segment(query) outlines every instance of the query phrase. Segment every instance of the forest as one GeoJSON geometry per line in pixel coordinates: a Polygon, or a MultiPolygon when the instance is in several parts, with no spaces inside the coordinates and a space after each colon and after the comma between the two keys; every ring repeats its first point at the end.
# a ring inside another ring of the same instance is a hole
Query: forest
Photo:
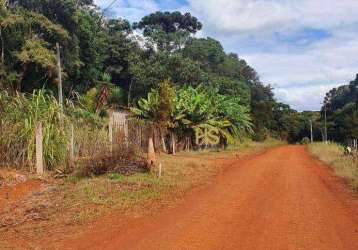
{"type": "Polygon", "coordinates": [[[349,140],[358,138],[358,115],[357,111],[358,103],[358,75],[356,75],[355,79],[351,81],[347,84],[331,89],[326,95],[324,99],[324,103],[321,109],[321,115],[322,119],[326,114],[327,120],[327,139],[338,142],[348,144],[349,140]]]}
{"type": "MultiPolygon", "coordinates": [[[[112,19],[107,17],[92,0],[1,0],[0,21],[1,54],[0,73],[0,87],[3,96],[19,94],[26,96],[33,95],[39,90],[43,90],[45,95],[58,96],[59,72],[56,57],[56,43],[60,43],[62,85],[65,100],[71,102],[77,112],[71,111],[71,116],[80,117],[90,117],[94,120],[106,117],[108,109],[131,109],[137,118],[162,129],[185,135],[194,135],[190,129],[201,127],[209,127],[218,129],[222,140],[227,143],[241,137],[250,137],[258,142],[270,137],[295,142],[301,141],[305,137],[309,137],[310,122],[316,114],[308,112],[300,113],[275,99],[272,87],[260,81],[259,74],[243,59],[236,54],[226,52],[220,42],[212,38],[198,38],[194,35],[205,25],[189,13],[171,12],[156,12],[144,17],[135,24],[121,18],[112,19]]],[[[314,128],[318,138],[323,125],[317,123],[314,128]]],[[[2,97],[4,107],[6,98],[2,97]]]]}

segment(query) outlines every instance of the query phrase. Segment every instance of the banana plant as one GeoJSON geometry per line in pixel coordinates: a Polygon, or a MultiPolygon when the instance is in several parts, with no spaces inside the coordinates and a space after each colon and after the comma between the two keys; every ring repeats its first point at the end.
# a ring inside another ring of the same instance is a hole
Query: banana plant
{"type": "Polygon", "coordinates": [[[180,122],[182,128],[191,130],[191,134],[196,128],[209,128],[218,130],[219,135],[230,143],[244,134],[252,132],[251,127],[252,126],[248,110],[243,106],[239,104],[238,98],[233,98],[219,94],[219,91],[215,88],[205,88],[202,84],[196,88],[189,86],[181,89],[178,93],[176,109],[177,109],[177,114],[181,114],[179,124],[180,122]]]}
{"type": "Polygon", "coordinates": [[[163,149],[166,153],[166,148],[163,134],[163,130],[165,130],[169,127],[170,123],[170,116],[173,109],[174,102],[175,96],[175,89],[171,85],[168,79],[159,84],[159,86],[157,89],[153,89],[148,93],[147,98],[141,98],[138,102],[137,107],[131,108],[133,115],[139,120],[149,125],[150,131],[149,135],[148,154],[148,164],[153,165],[155,160],[155,154],[153,144],[153,132],[154,128],[159,128],[161,133],[163,149]]]}

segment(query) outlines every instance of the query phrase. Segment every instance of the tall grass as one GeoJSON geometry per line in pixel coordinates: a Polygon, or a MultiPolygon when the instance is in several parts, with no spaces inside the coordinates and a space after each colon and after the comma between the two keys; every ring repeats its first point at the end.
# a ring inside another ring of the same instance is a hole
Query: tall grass
{"type": "Polygon", "coordinates": [[[337,175],[344,178],[349,181],[353,188],[358,189],[358,160],[356,156],[344,156],[344,147],[335,143],[331,143],[327,144],[323,143],[314,143],[307,146],[311,154],[332,167],[337,175]]]}
{"type": "MultiPolygon", "coordinates": [[[[43,90],[36,90],[32,94],[28,95],[21,93],[15,95],[11,95],[4,91],[0,93],[0,167],[7,166],[21,168],[25,170],[34,171],[35,155],[35,129],[39,121],[42,122],[43,146],[43,157],[47,169],[52,170],[59,167],[61,170],[80,172],[89,172],[91,174],[89,170],[94,169],[96,173],[102,173],[107,169],[111,169],[121,164],[142,164],[142,159],[138,156],[141,152],[131,141],[123,138],[118,138],[112,148],[112,154],[108,136],[108,119],[101,117],[87,109],[84,105],[79,102],[75,104],[66,100],[63,114],[56,99],[51,93],[47,93],[43,90]],[[70,137],[72,133],[70,124],[74,126],[74,150],[75,164],[69,164],[70,154],[69,149],[70,137]]],[[[114,130],[114,136],[121,135],[120,131],[114,130]]]]}
{"type": "Polygon", "coordinates": [[[6,92],[0,92],[0,127],[1,131],[0,140],[0,163],[6,165],[15,165],[16,167],[27,166],[31,169],[33,168],[35,149],[35,128],[38,122],[42,122],[43,134],[44,162],[49,169],[59,165],[65,161],[67,150],[66,130],[61,129],[60,116],[60,108],[58,103],[55,98],[51,95],[46,94],[43,90],[36,90],[29,96],[18,92],[15,96],[11,96],[6,92]]]}

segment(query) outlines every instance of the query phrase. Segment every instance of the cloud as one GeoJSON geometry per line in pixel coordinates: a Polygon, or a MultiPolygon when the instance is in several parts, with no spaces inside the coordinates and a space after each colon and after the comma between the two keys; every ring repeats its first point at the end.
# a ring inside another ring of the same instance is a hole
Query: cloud
{"type": "Polygon", "coordinates": [[[358,71],[358,18],[356,14],[358,10],[358,1],[354,0],[337,1],[333,0],[209,0],[205,1],[189,0],[188,4],[194,15],[204,22],[204,33],[221,41],[227,50],[236,52],[258,71],[262,81],[274,86],[277,99],[289,104],[299,110],[311,109],[318,110],[325,94],[332,87],[349,82],[358,71]]]}
{"type": "Polygon", "coordinates": [[[206,25],[211,27],[211,31],[218,33],[228,32],[239,33],[268,32],[284,30],[290,30],[303,27],[330,28],[350,23],[356,19],[356,12],[358,5],[357,0],[346,0],[342,1],[330,0],[209,0],[205,1],[195,0],[188,0],[189,7],[195,14],[199,15],[206,25]]]}
{"type": "MultiPolygon", "coordinates": [[[[138,21],[143,16],[158,10],[179,10],[183,12],[189,11],[200,19],[204,25],[204,29],[199,33],[201,37],[210,36],[221,41],[227,51],[238,53],[240,57],[244,59],[257,70],[263,82],[274,85],[277,99],[291,105],[298,110],[313,109],[318,110],[327,90],[335,86],[346,83],[353,78],[358,71],[358,6],[358,0],[346,0],[342,1],[332,0],[205,0],[119,0],[111,9],[111,15],[124,17],[132,21],[138,21]]],[[[106,6],[113,0],[94,0],[102,7],[106,6]]]]}
{"type": "Polygon", "coordinates": [[[277,98],[284,103],[290,103],[291,106],[301,111],[308,110],[312,110],[316,111],[320,110],[320,107],[323,100],[321,95],[317,95],[317,93],[325,93],[337,85],[333,84],[319,84],[321,85],[305,86],[304,88],[300,87],[292,87],[287,89],[285,88],[276,88],[275,91],[276,98],[277,98]]]}

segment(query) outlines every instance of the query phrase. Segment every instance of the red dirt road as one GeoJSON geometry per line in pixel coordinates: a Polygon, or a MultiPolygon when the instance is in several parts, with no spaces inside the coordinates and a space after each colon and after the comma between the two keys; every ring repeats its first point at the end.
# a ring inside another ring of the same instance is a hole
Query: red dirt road
{"type": "Polygon", "coordinates": [[[79,233],[73,240],[67,241],[61,249],[181,249],[242,249],[246,250],[275,249],[301,249],[324,250],[333,249],[358,250],[358,206],[357,201],[341,181],[334,177],[330,170],[309,156],[304,147],[298,146],[284,146],[245,160],[238,160],[234,166],[228,168],[212,185],[201,191],[196,191],[185,199],[184,203],[176,208],[164,211],[151,217],[144,217],[123,221],[111,216],[93,224],[91,228],[79,233]]]}

